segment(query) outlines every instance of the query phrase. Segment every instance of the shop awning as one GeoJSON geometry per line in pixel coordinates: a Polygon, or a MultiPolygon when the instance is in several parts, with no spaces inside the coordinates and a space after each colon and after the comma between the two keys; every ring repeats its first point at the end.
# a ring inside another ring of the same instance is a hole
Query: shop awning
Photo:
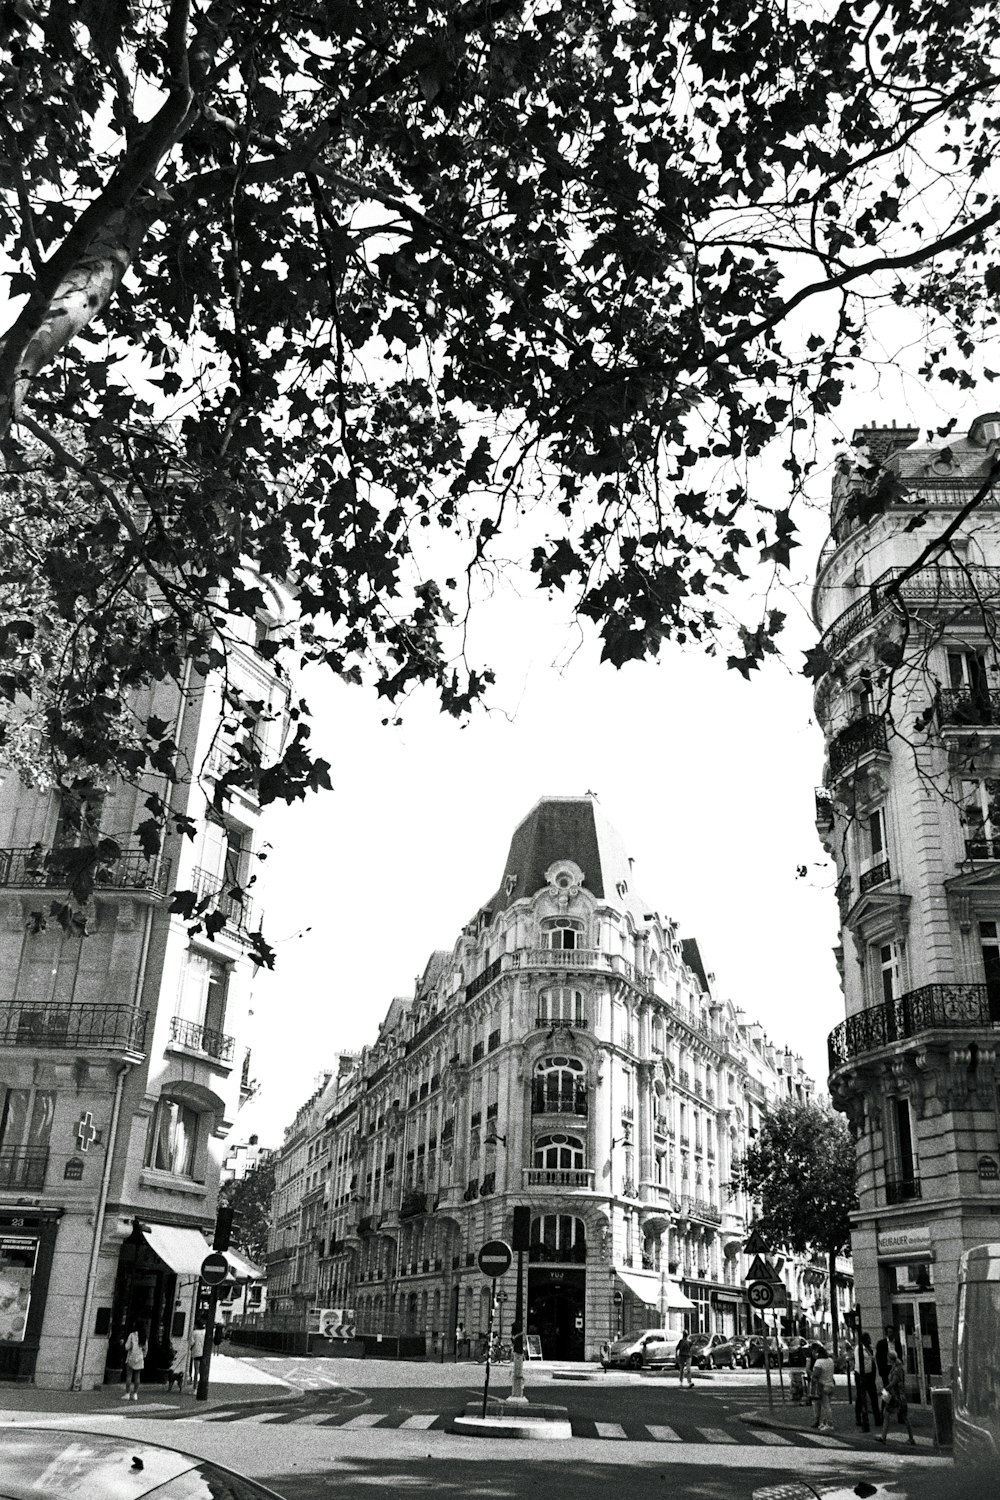
{"type": "Polygon", "coordinates": [[[685,1295],[676,1281],[656,1273],[641,1273],[617,1270],[618,1277],[638,1299],[647,1305],[661,1308],[664,1291],[666,1310],[692,1310],[695,1304],[685,1295]]]}
{"type": "Polygon", "coordinates": [[[203,1260],[211,1253],[211,1247],[201,1233],[194,1229],[160,1225],[144,1225],[142,1231],[147,1244],[172,1270],[180,1274],[199,1276],[203,1260]]]}
{"type": "Polygon", "coordinates": [[[266,1272],[261,1268],[248,1261],[232,1248],[223,1252],[229,1264],[231,1277],[235,1280],[259,1280],[265,1278],[266,1272]]]}

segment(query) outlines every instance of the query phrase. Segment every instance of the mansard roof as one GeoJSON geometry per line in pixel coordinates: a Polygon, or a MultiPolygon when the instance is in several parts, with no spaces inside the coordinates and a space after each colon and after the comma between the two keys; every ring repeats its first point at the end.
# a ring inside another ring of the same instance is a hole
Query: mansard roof
{"type": "Polygon", "coordinates": [[[544,873],[559,860],[572,860],[583,872],[583,887],[595,897],[632,914],[638,924],[643,925],[644,913],[650,909],[633,888],[630,862],[619,834],[606,819],[594,793],[573,797],[542,797],[515,829],[499,887],[486,908],[494,915],[520,899],[530,898],[548,885],[544,873]]]}
{"type": "Polygon", "coordinates": [[[699,980],[700,987],[704,993],[709,993],[709,985],[698,943],[696,939],[682,939],[681,944],[683,961],[699,980]]]}

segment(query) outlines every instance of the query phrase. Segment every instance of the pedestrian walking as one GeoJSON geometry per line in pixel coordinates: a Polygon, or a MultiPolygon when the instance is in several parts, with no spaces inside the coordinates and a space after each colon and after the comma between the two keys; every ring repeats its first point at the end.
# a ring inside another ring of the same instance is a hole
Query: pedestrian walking
{"type": "Polygon", "coordinates": [[[218,1351],[225,1337],[225,1324],[218,1320],[215,1325],[213,1331],[213,1344],[215,1351],[218,1351]]]}
{"type": "Polygon", "coordinates": [[[908,1406],[905,1385],[905,1369],[901,1357],[894,1347],[890,1346],[889,1355],[889,1368],[885,1386],[885,1404],[883,1410],[881,1433],[877,1435],[875,1440],[886,1446],[890,1414],[895,1413],[898,1425],[906,1425],[909,1446],[917,1446],[908,1417],[908,1406]]]}
{"type": "Polygon", "coordinates": [[[692,1344],[687,1328],[685,1327],[676,1346],[676,1356],[679,1374],[679,1383],[681,1387],[693,1388],[694,1383],[691,1377],[692,1361],[692,1344]]]}
{"type": "Polygon", "coordinates": [[[876,1369],[870,1334],[863,1332],[860,1346],[855,1355],[856,1394],[855,1413],[857,1426],[862,1428],[866,1404],[870,1404],[875,1426],[879,1424],[882,1415],[876,1382],[876,1369]]]}
{"type": "Polygon", "coordinates": [[[898,1353],[895,1326],[885,1324],[883,1337],[879,1339],[875,1346],[874,1354],[876,1370],[884,1388],[888,1378],[890,1363],[890,1350],[895,1348],[898,1353]]]}
{"type": "Polygon", "coordinates": [[[138,1401],[138,1394],[141,1375],[144,1368],[147,1346],[147,1337],[145,1325],[134,1323],[125,1341],[125,1389],[122,1400],[138,1401]]]}
{"type": "Polygon", "coordinates": [[[833,1431],[832,1397],[836,1382],[833,1358],[823,1346],[814,1360],[811,1373],[811,1388],[816,1406],[813,1427],[820,1431],[833,1431]]]}
{"type": "Polygon", "coordinates": [[[190,1366],[192,1382],[197,1385],[200,1377],[205,1341],[205,1331],[203,1323],[199,1320],[192,1332],[190,1338],[190,1366]]]}

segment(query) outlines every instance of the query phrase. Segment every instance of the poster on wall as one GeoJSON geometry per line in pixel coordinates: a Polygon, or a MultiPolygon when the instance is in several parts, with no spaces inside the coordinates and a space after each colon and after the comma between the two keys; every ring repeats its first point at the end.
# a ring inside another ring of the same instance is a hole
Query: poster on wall
{"type": "Polygon", "coordinates": [[[37,1237],[31,1236],[1,1235],[0,1240],[0,1341],[23,1342],[25,1336],[38,1243],[37,1237]]]}

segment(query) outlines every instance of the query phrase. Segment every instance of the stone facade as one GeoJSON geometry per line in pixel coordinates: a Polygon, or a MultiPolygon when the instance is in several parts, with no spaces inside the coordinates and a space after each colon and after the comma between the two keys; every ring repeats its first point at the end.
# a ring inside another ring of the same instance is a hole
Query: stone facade
{"type": "Polygon", "coordinates": [[[841,463],[834,483],[831,535],[820,560],[813,607],[826,655],[816,689],[816,710],[828,745],[824,786],[817,793],[817,827],[837,869],[843,945],[838,951],[848,1018],[830,1035],[830,1093],[850,1122],[857,1146],[859,1206],[852,1241],[859,1305],[865,1327],[894,1323],[904,1341],[912,1389],[923,1394],[950,1366],[958,1257],[963,1248],[1000,1238],[1000,1163],[996,1052],[1000,1022],[1000,697],[995,646],[1000,587],[1000,517],[995,486],[983,485],[1000,443],[1000,416],[989,414],[947,445],[921,446],[916,428],[862,428],[853,439],[866,456],[841,463]],[[865,505],[862,479],[875,461],[885,505],[865,505]],[[940,551],[925,556],[928,543],[948,531],[940,551]],[[958,515],[979,494],[967,517],[958,515]]]}
{"type": "MultiPolygon", "coordinates": [[[[124,852],[99,872],[97,890],[81,925],[66,933],[48,912],[60,891],[44,860],[52,848],[65,847],[58,792],[33,790],[8,773],[0,787],[0,1278],[13,1302],[0,1319],[0,1376],[55,1388],[90,1387],[120,1376],[124,1330],[132,1319],[148,1324],[152,1367],[166,1341],[190,1327],[198,1291],[197,1263],[210,1244],[224,1141],[251,1086],[245,1046],[252,969],[247,934],[254,924],[251,901],[228,893],[256,878],[260,810],[253,795],[235,794],[223,818],[210,813],[212,791],[227,762],[227,716],[218,680],[199,680],[193,668],[185,685],[154,684],[133,709],[168,723],[189,773],[170,789],[161,776],[138,788],[117,784],[93,796],[88,831],[115,839],[124,852]],[[146,857],[132,831],[147,815],[143,800],[154,790],[169,797],[173,814],[192,820],[194,839],[169,832],[157,857],[146,857]],[[210,898],[227,920],[212,943],[167,909],[173,889],[193,889],[210,898]]],[[[230,686],[267,705],[258,732],[276,745],[285,732],[286,688],[254,649],[255,627],[249,623],[231,652],[230,686]]],[[[274,598],[272,624],[288,602],[274,598]]]]}
{"type": "MultiPolygon", "coordinates": [[[[498,891],[475,915],[451,950],[434,952],[412,996],[393,999],[375,1040],[331,1093],[310,1100],[286,1140],[287,1169],[275,1201],[271,1307],[280,1303],[274,1273],[293,1263],[305,1299],[352,1311],[360,1335],[398,1341],[404,1351],[452,1354],[463,1339],[474,1353],[486,1332],[490,1289],[476,1263],[477,1251],[490,1238],[511,1239],[514,1206],[531,1209],[531,1246],[525,1256],[526,1332],[538,1334],[544,1354],[561,1359],[591,1359],[616,1331],[657,1325],[736,1333],[750,1326],[742,1285],[748,1204],[727,1189],[733,1158],[744,1150],[764,1110],[782,1094],[807,1099],[813,1089],[799,1058],[774,1048],[760,1028],[719,995],[696,946],[641,899],[619,838],[590,795],[542,800],[516,830],[498,891]],[[295,1180],[301,1232],[295,1230],[295,1180]]],[[[792,1299],[786,1327],[825,1333],[830,1325],[826,1270],[813,1262],[778,1257],[792,1299]]],[[[503,1281],[502,1326],[509,1331],[514,1310],[514,1270],[503,1281]]]]}

